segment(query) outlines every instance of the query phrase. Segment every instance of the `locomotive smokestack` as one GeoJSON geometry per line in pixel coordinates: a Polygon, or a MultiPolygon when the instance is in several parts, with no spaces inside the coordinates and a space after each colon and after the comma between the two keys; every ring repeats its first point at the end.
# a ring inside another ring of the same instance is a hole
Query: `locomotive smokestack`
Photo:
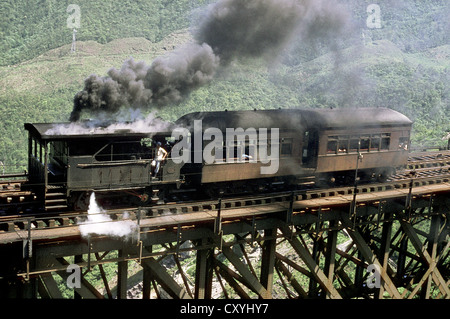
{"type": "Polygon", "coordinates": [[[346,16],[334,1],[324,0],[305,0],[301,1],[291,0],[221,0],[209,6],[194,36],[195,42],[185,45],[162,57],[156,58],[150,66],[142,62],[136,62],[132,59],[127,60],[119,70],[113,68],[108,71],[108,76],[102,77],[91,75],[86,79],[83,91],[78,92],[74,98],[74,107],[69,121],[78,121],[83,110],[88,110],[93,113],[116,113],[122,106],[138,108],[160,107],[181,102],[194,90],[212,81],[219,67],[226,67],[233,59],[242,57],[265,58],[272,58],[278,55],[289,43],[292,36],[297,35],[305,37],[322,37],[335,32],[345,24],[346,16]]]}

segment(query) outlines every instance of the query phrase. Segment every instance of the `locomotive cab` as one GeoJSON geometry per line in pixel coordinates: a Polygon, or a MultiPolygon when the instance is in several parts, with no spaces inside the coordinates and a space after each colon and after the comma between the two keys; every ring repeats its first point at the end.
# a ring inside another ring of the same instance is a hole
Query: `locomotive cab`
{"type": "Polygon", "coordinates": [[[151,161],[156,160],[156,142],[164,142],[165,148],[170,148],[170,132],[162,132],[151,135],[147,132],[133,132],[129,130],[116,130],[111,133],[100,128],[88,128],[77,122],[78,130],[69,128],[75,124],[32,124],[26,123],[25,127],[29,132],[29,181],[38,191],[39,197],[45,204],[46,210],[63,210],[69,208],[85,210],[90,192],[98,193],[97,199],[106,205],[149,204],[156,196],[160,189],[167,184],[180,182],[180,167],[176,165],[168,158],[162,162],[158,174],[154,174],[154,168],[151,161]]]}

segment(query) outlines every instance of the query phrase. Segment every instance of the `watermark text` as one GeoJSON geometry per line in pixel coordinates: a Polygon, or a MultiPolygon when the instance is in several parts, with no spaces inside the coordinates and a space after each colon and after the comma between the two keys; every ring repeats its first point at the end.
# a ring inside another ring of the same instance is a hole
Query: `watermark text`
{"type": "Polygon", "coordinates": [[[194,120],[193,134],[186,128],[177,128],[172,133],[172,138],[180,141],[172,148],[172,159],[176,164],[185,163],[208,164],[231,163],[261,163],[260,172],[263,175],[274,174],[278,172],[279,166],[279,155],[280,151],[279,140],[279,128],[273,128],[269,129],[265,128],[254,129],[256,128],[227,128],[225,133],[218,128],[209,127],[203,131],[202,120],[194,120]]]}
{"type": "Polygon", "coordinates": [[[379,29],[382,27],[381,24],[381,9],[379,5],[377,4],[371,4],[367,7],[367,11],[368,17],[366,21],[366,24],[369,29],[379,29]]]}

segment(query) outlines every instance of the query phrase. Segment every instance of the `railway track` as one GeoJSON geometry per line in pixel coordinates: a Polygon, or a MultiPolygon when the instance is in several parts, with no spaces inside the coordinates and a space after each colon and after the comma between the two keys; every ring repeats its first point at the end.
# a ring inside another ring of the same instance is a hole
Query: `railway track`
{"type": "Polygon", "coordinates": [[[450,165],[450,151],[436,151],[432,152],[411,153],[409,157],[407,165],[407,169],[413,169],[436,168],[441,168],[450,165]]]}
{"type": "MultiPolygon", "coordinates": [[[[308,182],[303,189],[256,195],[240,196],[221,199],[170,203],[149,207],[123,207],[103,212],[113,221],[119,221],[127,219],[134,220],[139,220],[161,216],[185,214],[206,211],[222,210],[263,206],[271,204],[292,201],[296,201],[355,194],[355,189],[354,185],[348,186],[325,188],[317,188],[308,182]]],[[[420,154],[412,154],[405,170],[392,176],[384,183],[369,183],[357,185],[356,194],[383,192],[390,190],[407,189],[416,187],[446,183],[450,183],[450,151],[443,152],[432,152],[420,154]]],[[[0,236],[7,233],[37,229],[51,229],[77,226],[88,218],[87,212],[57,212],[55,213],[43,213],[38,215],[25,213],[5,216],[0,216],[0,236]]],[[[21,192],[21,186],[14,183],[14,188],[21,192]]],[[[9,196],[12,189],[10,185],[9,196]]]]}
{"type": "MultiPolygon", "coordinates": [[[[348,195],[353,195],[355,190],[354,187],[347,186],[327,189],[314,189],[303,191],[284,192],[267,194],[260,196],[252,196],[232,198],[227,198],[220,200],[212,200],[197,202],[171,203],[158,206],[148,207],[131,207],[105,211],[112,221],[132,220],[137,221],[162,216],[166,216],[186,214],[200,212],[215,211],[219,208],[224,211],[229,209],[246,208],[255,208],[277,203],[285,203],[293,200],[298,201],[348,195]]],[[[51,229],[77,226],[88,218],[87,212],[66,212],[59,214],[48,214],[37,216],[16,216],[0,217],[0,236],[5,233],[24,231],[30,231],[36,229],[51,229]]],[[[409,189],[411,186],[411,180],[403,179],[377,184],[368,184],[358,186],[356,192],[360,194],[374,193],[392,190],[409,189]]],[[[450,183],[450,173],[436,177],[421,177],[413,179],[413,188],[422,186],[433,185],[444,183],[450,183]]]]}

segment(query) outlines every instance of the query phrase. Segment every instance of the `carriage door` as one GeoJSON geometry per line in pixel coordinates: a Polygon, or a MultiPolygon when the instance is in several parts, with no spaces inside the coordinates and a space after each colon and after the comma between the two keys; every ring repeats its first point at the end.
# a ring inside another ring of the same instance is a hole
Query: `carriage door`
{"type": "Polygon", "coordinates": [[[303,165],[308,168],[315,168],[317,163],[318,147],[318,132],[316,131],[305,131],[303,137],[302,160],[303,165]]]}

